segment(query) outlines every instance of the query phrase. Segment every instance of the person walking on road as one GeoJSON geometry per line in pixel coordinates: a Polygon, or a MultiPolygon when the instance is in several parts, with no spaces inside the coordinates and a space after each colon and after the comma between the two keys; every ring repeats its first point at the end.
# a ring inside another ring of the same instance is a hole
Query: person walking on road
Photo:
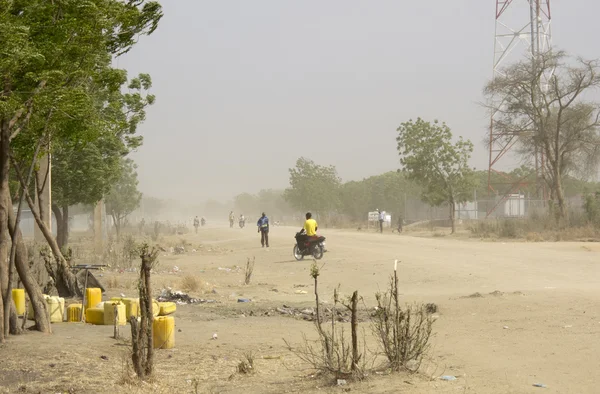
{"type": "Polygon", "coordinates": [[[230,228],[233,228],[235,219],[235,215],[233,211],[231,211],[229,215],[230,228]]]}
{"type": "Polygon", "coordinates": [[[380,233],[383,233],[383,224],[385,220],[385,211],[380,211],[378,208],[377,212],[379,213],[379,219],[380,233]]]}
{"type": "Polygon", "coordinates": [[[195,233],[198,233],[198,228],[200,224],[200,222],[198,216],[197,216],[194,218],[193,225],[195,229],[195,233]]]}
{"type": "Polygon", "coordinates": [[[261,234],[261,244],[264,249],[265,245],[268,249],[269,247],[269,241],[268,237],[269,229],[269,220],[265,213],[263,212],[257,223],[258,230],[261,234]]]}

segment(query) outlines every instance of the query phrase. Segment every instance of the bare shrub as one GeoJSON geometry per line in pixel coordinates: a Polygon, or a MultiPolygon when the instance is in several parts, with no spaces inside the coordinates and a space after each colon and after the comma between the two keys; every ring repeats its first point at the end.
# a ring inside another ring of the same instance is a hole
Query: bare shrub
{"type": "Polygon", "coordinates": [[[420,365],[430,346],[429,342],[432,334],[433,317],[427,312],[433,308],[423,304],[406,305],[403,309],[398,300],[398,279],[395,271],[391,277],[388,292],[375,294],[378,305],[376,311],[372,318],[372,329],[387,359],[389,368],[394,371],[407,370],[417,371],[420,365]]]}
{"type": "Polygon", "coordinates": [[[241,374],[250,374],[254,372],[255,370],[254,358],[254,354],[252,352],[248,352],[243,355],[243,359],[238,363],[237,368],[237,372],[241,374]]]}
{"type": "Polygon", "coordinates": [[[366,375],[367,370],[366,351],[366,339],[359,347],[358,334],[358,314],[357,307],[359,298],[357,290],[345,303],[339,300],[339,294],[337,288],[334,292],[334,301],[331,322],[331,329],[323,326],[319,307],[318,278],[320,271],[315,261],[311,267],[310,274],[314,280],[315,288],[316,314],[315,325],[319,338],[314,341],[308,340],[303,333],[303,343],[297,348],[292,347],[288,342],[284,340],[289,350],[317,371],[324,374],[331,375],[336,379],[363,379],[366,375]],[[351,310],[351,340],[347,338],[343,327],[336,327],[336,309],[339,305],[351,310]]]}
{"type": "Polygon", "coordinates": [[[252,276],[255,263],[255,257],[251,258],[253,259],[248,258],[247,261],[245,268],[245,278],[244,283],[245,285],[249,285],[251,281],[252,276]]]}
{"type": "Polygon", "coordinates": [[[107,288],[112,289],[119,288],[119,281],[117,277],[116,276],[112,276],[108,278],[107,279],[106,284],[107,288]]]}
{"type": "Polygon", "coordinates": [[[190,292],[196,292],[200,290],[201,286],[202,286],[201,281],[198,277],[191,275],[188,274],[181,279],[181,283],[180,286],[183,291],[190,292]]]}
{"type": "Polygon", "coordinates": [[[135,240],[135,239],[130,233],[122,238],[122,248],[121,255],[124,268],[131,268],[133,262],[139,255],[140,247],[135,240]]]}
{"type": "Polygon", "coordinates": [[[156,266],[158,254],[158,250],[149,247],[146,243],[140,249],[141,266],[140,271],[139,289],[140,309],[140,322],[134,315],[130,318],[132,342],[132,360],[133,368],[138,378],[144,380],[152,375],[154,368],[153,324],[152,303],[151,274],[152,269],[156,266]]]}
{"type": "Polygon", "coordinates": [[[543,242],[544,240],[543,236],[540,234],[536,232],[530,232],[526,234],[526,240],[529,242],[543,242]]]}

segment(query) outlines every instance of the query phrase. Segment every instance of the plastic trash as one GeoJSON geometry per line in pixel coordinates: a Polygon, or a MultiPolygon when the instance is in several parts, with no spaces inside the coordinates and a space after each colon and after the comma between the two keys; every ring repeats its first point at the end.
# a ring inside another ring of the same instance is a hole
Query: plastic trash
{"type": "Polygon", "coordinates": [[[347,384],[347,381],[344,379],[338,379],[337,381],[337,385],[339,386],[343,386],[347,384]]]}
{"type": "Polygon", "coordinates": [[[547,386],[545,384],[541,383],[537,383],[533,384],[534,387],[543,388],[547,388],[547,386]]]}
{"type": "Polygon", "coordinates": [[[453,381],[458,379],[454,376],[450,375],[443,375],[445,376],[441,376],[440,379],[446,381],[453,381]]]}
{"type": "Polygon", "coordinates": [[[243,298],[239,298],[238,301],[238,303],[246,303],[252,301],[249,299],[243,298]]]}

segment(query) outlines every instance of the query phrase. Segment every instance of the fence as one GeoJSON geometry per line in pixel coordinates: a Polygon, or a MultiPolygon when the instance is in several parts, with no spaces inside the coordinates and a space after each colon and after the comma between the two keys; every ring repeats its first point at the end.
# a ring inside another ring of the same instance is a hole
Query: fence
{"type": "MultiPolygon", "coordinates": [[[[530,199],[522,195],[512,195],[506,199],[486,200],[480,200],[472,201],[462,204],[457,204],[455,214],[455,218],[465,220],[476,220],[490,218],[527,218],[536,215],[542,215],[548,211],[548,202],[543,200],[534,199],[530,199]]],[[[433,207],[417,199],[407,199],[405,203],[403,216],[405,223],[412,223],[421,221],[438,220],[447,220],[449,217],[449,209],[447,205],[443,205],[438,207],[433,207]]],[[[582,211],[583,207],[583,200],[581,196],[576,196],[566,200],[570,210],[575,211],[582,211]]],[[[392,220],[395,221],[400,213],[396,212],[392,220]]]]}

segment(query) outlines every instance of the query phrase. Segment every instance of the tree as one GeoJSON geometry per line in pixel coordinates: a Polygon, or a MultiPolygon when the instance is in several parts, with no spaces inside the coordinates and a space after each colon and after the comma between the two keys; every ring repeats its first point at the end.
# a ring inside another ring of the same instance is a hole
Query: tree
{"type": "MultiPolygon", "coordinates": [[[[102,106],[95,106],[94,91],[88,88],[91,81],[96,81],[112,71],[112,57],[129,51],[141,35],[152,34],[162,16],[160,3],[153,1],[96,0],[82,1],[69,0],[61,1],[29,0],[27,1],[0,1],[0,46],[3,54],[0,58],[0,72],[2,76],[0,103],[0,277],[4,296],[0,296],[0,311],[3,302],[11,303],[10,292],[4,292],[12,264],[5,270],[10,233],[18,237],[12,242],[19,242],[18,226],[13,227],[9,219],[12,207],[9,185],[12,165],[38,159],[33,153],[37,145],[43,146],[42,156],[59,140],[80,137],[76,127],[62,127],[70,122],[81,126],[96,121],[95,115],[101,112],[102,106]]],[[[56,259],[58,270],[61,274],[57,279],[64,284],[70,295],[78,293],[77,282],[49,229],[40,218],[39,209],[31,197],[22,173],[13,167],[18,176],[26,200],[56,259]]],[[[23,253],[26,248],[17,248],[15,263],[21,280],[32,284],[27,290],[36,315],[45,312],[36,306],[44,305],[39,288],[31,278],[23,253]]],[[[5,336],[0,323],[0,343],[5,336]]],[[[0,322],[4,320],[0,312],[0,322]]]]}
{"type": "Polygon", "coordinates": [[[568,215],[563,184],[564,178],[570,174],[588,175],[595,171],[600,160],[600,104],[586,99],[591,91],[600,87],[600,65],[597,60],[571,59],[562,51],[548,51],[530,60],[520,62],[508,67],[497,77],[486,86],[485,93],[488,98],[490,109],[495,113],[493,127],[496,133],[506,136],[502,143],[510,142],[513,138],[518,137],[518,151],[524,159],[530,163],[541,153],[544,157],[542,176],[550,191],[551,207],[556,207],[553,213],[559,221],[568,219],[568,215]]]}
{"type": "Polygon", "coordinates": [[[131,213],[140,206],[142,195],[137,188],[138,183],[135,163],[130,159],[121,159],[121,173],[119,179],[113,184],[110,192],[106,197],[106,210],[112,216],[117,236],[119,238],[124,219],[131,213]]]}
{"type": "Polygon", "coordinates": [[[313,210],[318,214],[328,214],[338,209],[340,198],[339,194],[341,181],[334,166],[321,166],[306,158],[299,158],[296,163],[296,167],[289,169],[290,177],[290,187],[284,193],[285,200],[291,204],[294,208],[305,211],[308,210],[313,210]]]}
{"type": "Polygon", "coordinates": [[[95,86],[102,94],[95,94],[102,110],[98,121],[87,127],[87,134],[85,138],[71,139],[58,142],[52,151],[52,210],[57,220],[57,243],[61,249],[67,244],[69,231],[69,207],[78,204],[92,205],[101,200],[103,196],[109,192],[111,185],[119,178],[121,158],[141,145],[141,137],[135,135],[139,123],[144,120],[146,107],[153,104],[155,100],[154,95],[142,93],[151,87],[150,75],[142,74],[129,83],[129,92],[123,94],[120,89],[127,81],[125,73],[115,73],[113,80],[103,86],[95,86]]]}
{"type": "Polygon", "coordinates": [[[418,118],[415,122],[411,120],[400,125],[398,129],[397,146],[404,172],[413,180],[422,186],[422,200],[434,206],[438,206],[444,203],[448,204],[453,234],[455,230],[455,214],[456,204],[468,201],[477,183],[474,172],[468,165],[468,161],[473,150],[473,144],[460,138],[456,143],[452,144],[452,134],[450,128],[444,123],[440,124],[437,120],[431,123],[418,118]]]}

